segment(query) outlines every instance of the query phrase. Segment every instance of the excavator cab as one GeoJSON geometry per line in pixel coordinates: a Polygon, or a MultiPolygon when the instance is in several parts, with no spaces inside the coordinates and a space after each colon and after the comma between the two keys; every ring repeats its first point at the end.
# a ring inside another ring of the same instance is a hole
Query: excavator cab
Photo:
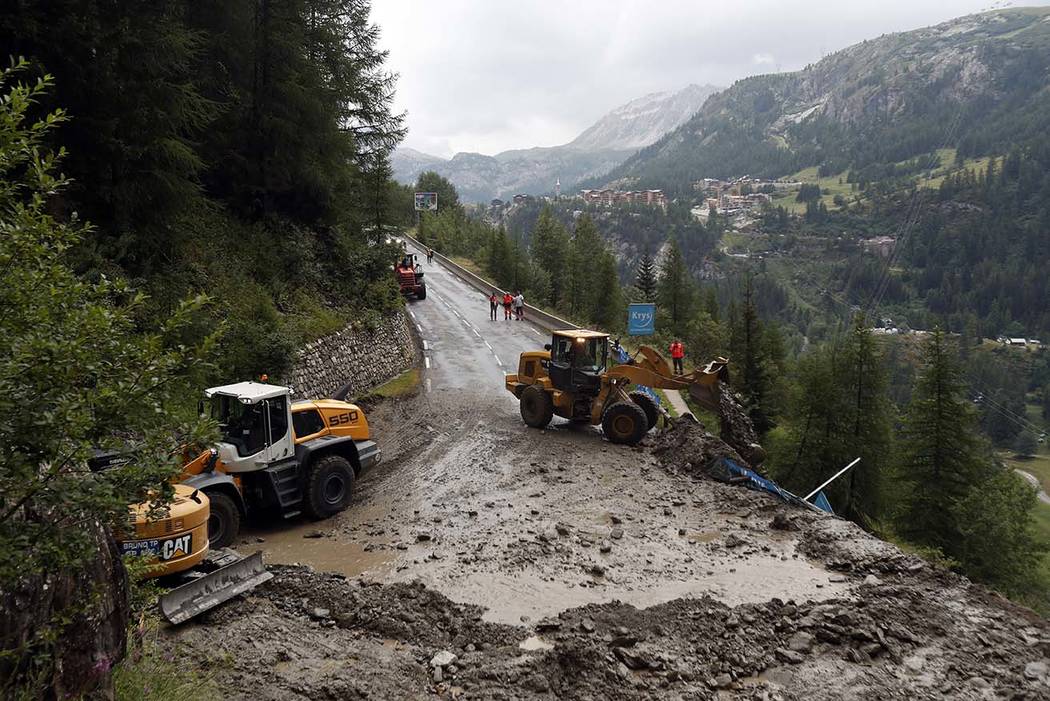
{"type": "Polygon", "coordinates": [[[608,336],[597,332],[576,330],[554,332],[550,346],[550,361],[548,369],[552,387],[557,390],[596,397],[600,393],[602,385],[602,376],[606,369],[608,358],[608,336]]]}

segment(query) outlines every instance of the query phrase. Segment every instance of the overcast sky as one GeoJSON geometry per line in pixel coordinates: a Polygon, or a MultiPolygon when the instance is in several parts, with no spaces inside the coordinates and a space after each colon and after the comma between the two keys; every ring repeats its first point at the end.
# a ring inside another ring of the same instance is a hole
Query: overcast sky
{"type": "MultiPolygon", "coordinates": [[[[381,28],[381,46],[390,51],[389,68],[399,73],[397,108],[408,112],[409,135],[403,145],[444,157],[463,150],[491,154],[507,149],[557,145],[569,141],[610,109],[649,92],[678,89],[692,83],[726,86],[748,75],[800,69],[823,55],[884,33],[913,29],[1004,4],[1001,0],[794,0],[448,0],[424,3],[420,0],[373,0],[373,19],[381,28]]],[[[1017,5],[1048,4],[1035,0],[1017,5]]]]}

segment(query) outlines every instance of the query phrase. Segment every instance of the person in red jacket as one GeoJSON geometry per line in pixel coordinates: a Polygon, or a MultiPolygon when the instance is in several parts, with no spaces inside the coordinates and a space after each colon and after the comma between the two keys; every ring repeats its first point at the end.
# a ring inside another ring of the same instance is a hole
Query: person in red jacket
{"type": "Polygon", "coordinates": [[[506,292],[503,297],[504,319],[507,320],[512,320],[512,310],[513,296],[508,292],[506,292]]]}
{"type": "Polygon", "coordinates": [[[673,362],[675,374],[684,374],[683,364],[684,354],[684,346],[680,340],[676,338],[670,345],[669,349],[673,362]]]}

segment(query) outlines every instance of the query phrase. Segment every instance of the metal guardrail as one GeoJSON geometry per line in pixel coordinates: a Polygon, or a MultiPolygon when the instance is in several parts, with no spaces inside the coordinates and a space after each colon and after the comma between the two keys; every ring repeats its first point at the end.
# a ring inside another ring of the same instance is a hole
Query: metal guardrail
{"type": "MultiPolygon", "coordinates": [[[[454,262],[447,257],[435,251],[433,256],[453,273],[472,286],[484,293],[486,297],[494,290],[502,294],[508,291],[500,288],[494,283],[479,276],[454,262]]],[[[559,329],[573,329],[580,328],[578,325],[549,313],[526,303],[526,320],[546,330],[551,331],[559,329]]],[[[422,252],[426,252],[427,246],[404,232],[399,235],[422,252]]]]}

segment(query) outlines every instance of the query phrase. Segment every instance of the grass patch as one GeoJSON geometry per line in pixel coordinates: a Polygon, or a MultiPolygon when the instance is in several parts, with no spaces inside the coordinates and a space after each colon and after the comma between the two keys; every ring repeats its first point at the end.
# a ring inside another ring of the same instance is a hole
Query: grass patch
{"type": "Polygon", "coordinates": [[[376,396],[386,398],[394,398],[406,396],[413,393],[418,389],[420,382],[420,372],[418,368],[412,368],[391,380],[376,388],[370,392],[370,396],[376,396]]]}
{"type": "Polygon", "coordinates": [[[188,663],[186,655],[180,653],[174,641],[162,638],[158,631],[159,625],[156,619],[148,618],[143,621],[136,630],[129,632],[128,656],[114,668],[115,697],[123,701],[183,701],[188,698],[197,701],[218,701],[224,697],[219,686],[213,675],[188,663]]]}
{"type": "MultiPolygon", "coordinates": [[[[857,194],[862,194],[854,191],[848,181],[849,170],[823,177],[819,176],[817,167],[813,166],[799,171],[785,178],[786,180],[818,185],[821,189],[823,202],[829,210],[839,208],[834,202],[835,195],[842,195],[848,202],[857,194]]],[[[797,191],[792,190],[781,193],[774,197],[771,203],[775,206],[782,206],[790,212],[797,214],[804,214],[806,210],[806,203],[796,201],[797,191]]]]}
{"type": "Polygon", "coordinates": [[[656,388],[654,390],[661,404],[672,418],[677,418],[679,415],[674,407],[667,398],[664,390],[656,388]]]}
{"type": "MultiPolygon", "coordinates": [[[[1020,469],[1035,475],[1039,480],[1043,486],[1044,491],[1050,492],[1050,456],[1043,454],[1037,455],[1030,458],[1019,458],[1011,453],[1000,453],[1000,457],[1006,465],[1012,469],[1020,469]]],[[[1050,542],[1050,532],[1048,532],[1047,542],[1050,542]]]]}

